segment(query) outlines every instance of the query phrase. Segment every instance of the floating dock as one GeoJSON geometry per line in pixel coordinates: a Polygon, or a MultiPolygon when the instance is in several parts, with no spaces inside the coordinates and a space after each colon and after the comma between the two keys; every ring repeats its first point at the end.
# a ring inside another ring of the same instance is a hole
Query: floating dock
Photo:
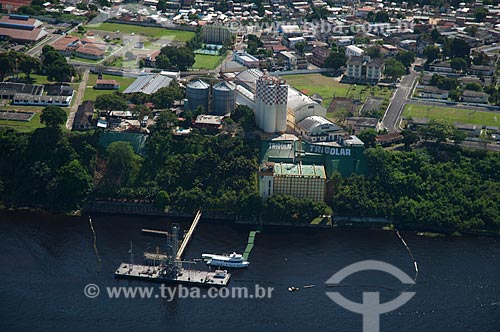
{"type": "Polygon", "coordinates": [[[168,242],[167,245],[169,249],[167,253],[160,253],[158,246],[155,252],[144,252],[143,260],[151,265],[134,264],[133,260],[132,245],[130,250],[131,258],[130,263],[121,263],[115,273],[115,277],[137,279],[167,283],[172,282],[194,285],[221,286],[226,286],[229,282],[231,274],[224,270],[206,271],[202,271],[182,268],[182,263],[193,263],[193,261],[182,261],[182,257],[187,246],[201,218],[201,210],[198,211],[189,229],[186,233],[180,245],[178,243],[178,235],[179,227],[176,223],[172,227],[172,233],[147,229],[142,229],[142,233],[147,234],[165,236],[168,242]]]}
{"type": "Polygon", "coordinates": [[[151,266],[122,263],[115,272],[116,277],[137,279],[157,282],[172,283],[180,283],[192,285],[221,286],[226,286],[229,282],[231,274],[226,272],[222,274],[210,271],[202,271],[186,269],[180,269],[176,276],[168,276],[166,268],[159,266],[151,266]]]}

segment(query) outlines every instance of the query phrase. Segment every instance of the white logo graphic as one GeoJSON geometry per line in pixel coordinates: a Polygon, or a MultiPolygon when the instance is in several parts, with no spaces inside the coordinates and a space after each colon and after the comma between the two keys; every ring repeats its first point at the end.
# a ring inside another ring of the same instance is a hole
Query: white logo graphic
{"type": "MultiPolygon", "coordinates": [[[[396,298],[388,302],[380,303],[380,292],[363,292],[363,303],[354,302],[344,297],[338,292],[328,292],[326,293],[335,303],[352,312],[358,313],[363,315],[363,332],[380,332],[380,326],[379,322],[380,315],[394,310],[402,306],[414,296],[416,292],[403,292],[396,298]]],[[[404,284],[415,284],[414,280],[404,272],[398,268],[390,264],[381,261],[371,260],[366,260],[349,265],[336,273],[326,281],[326,285],[338,285],[347,277],[357,272],[364,271],[373,270],[385,272],[392,275],[398,279],[404,284]]]]}

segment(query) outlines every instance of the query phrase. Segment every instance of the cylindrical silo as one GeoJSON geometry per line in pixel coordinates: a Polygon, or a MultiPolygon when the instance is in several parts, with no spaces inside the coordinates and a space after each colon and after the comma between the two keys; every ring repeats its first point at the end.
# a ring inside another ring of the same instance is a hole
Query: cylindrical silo
{"type": "Polygon", "coordinates": [[[277,90],[276,107],[276,132],[285,132],[287,128],[287,110],[288,90],[288,86],[284,80],[280,80],[277,90]]]}
{"type": "Polygon", "coordinates": [[[210,90],[210,85],[203,81],[199,79],[191,81],[187,84],[186,91],[188,102],[188,107],[190,110],[194,110],[201,106],[203,107],[205,112],[208,113],[209,98],[210,90]]]}
{"type": "Polygon", "coordinates": [[[235,85],[229,82],[222,81],[213,86],[212,95],[212,100],[213,114],[218,115],[223,115],[227,114],[231,112],[235,109],[236,105],[236,94],[235,85]]]}

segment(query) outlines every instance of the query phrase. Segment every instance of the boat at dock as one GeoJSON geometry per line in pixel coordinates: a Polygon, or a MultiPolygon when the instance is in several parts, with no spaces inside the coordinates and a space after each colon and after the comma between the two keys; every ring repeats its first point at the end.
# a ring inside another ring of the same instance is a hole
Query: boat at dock
{"type": "Polygon", "coordinates": [[[219,267],[238,268],[243,268],[247,267],[251,263],[244,259],[243,255],[234,252],[231,254],[202,254],[203,259],[207,260],[207,265],[219,267]]]}

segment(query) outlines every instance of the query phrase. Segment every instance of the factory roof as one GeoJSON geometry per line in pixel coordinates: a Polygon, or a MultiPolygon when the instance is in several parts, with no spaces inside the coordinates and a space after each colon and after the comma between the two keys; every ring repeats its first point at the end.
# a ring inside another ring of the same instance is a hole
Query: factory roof
{"type": "Polygon", "coordinates": [[[123,93],[137,93],[141,92],[147,94],[153,94],[161,88],[166,87],[173,81],[173,78],[162,74],[143,74],[138,77],[123,93]]]}
{"type": "Polygon", "coordinates": [[[304,165],[300,163],[299,164],[279,163],[275,163],[274,168],[274,176],[295,177],[302,177],[319,178],[326,179],[326,176],[324,166],[320,165],[304,165]]]}
{"type": "Polygon", "coordinates": [[[316,131],[319,129],[323,130],[323,128],[324,128],[329,131],[333,131],[342,130],[342,128],[325,118],[320,116],[309,116],[303,120],[298,123],[298,126],[307,132],[311,132],[316,131]]]}
{"type": "Polygon", "coordinates": [[[302,107],[307,105],[318,104],[309,97],[294,88],[290,86],[289,85],[288,92],[288,100],[287,107],[292,110],[296,110],[302,107]]]}

